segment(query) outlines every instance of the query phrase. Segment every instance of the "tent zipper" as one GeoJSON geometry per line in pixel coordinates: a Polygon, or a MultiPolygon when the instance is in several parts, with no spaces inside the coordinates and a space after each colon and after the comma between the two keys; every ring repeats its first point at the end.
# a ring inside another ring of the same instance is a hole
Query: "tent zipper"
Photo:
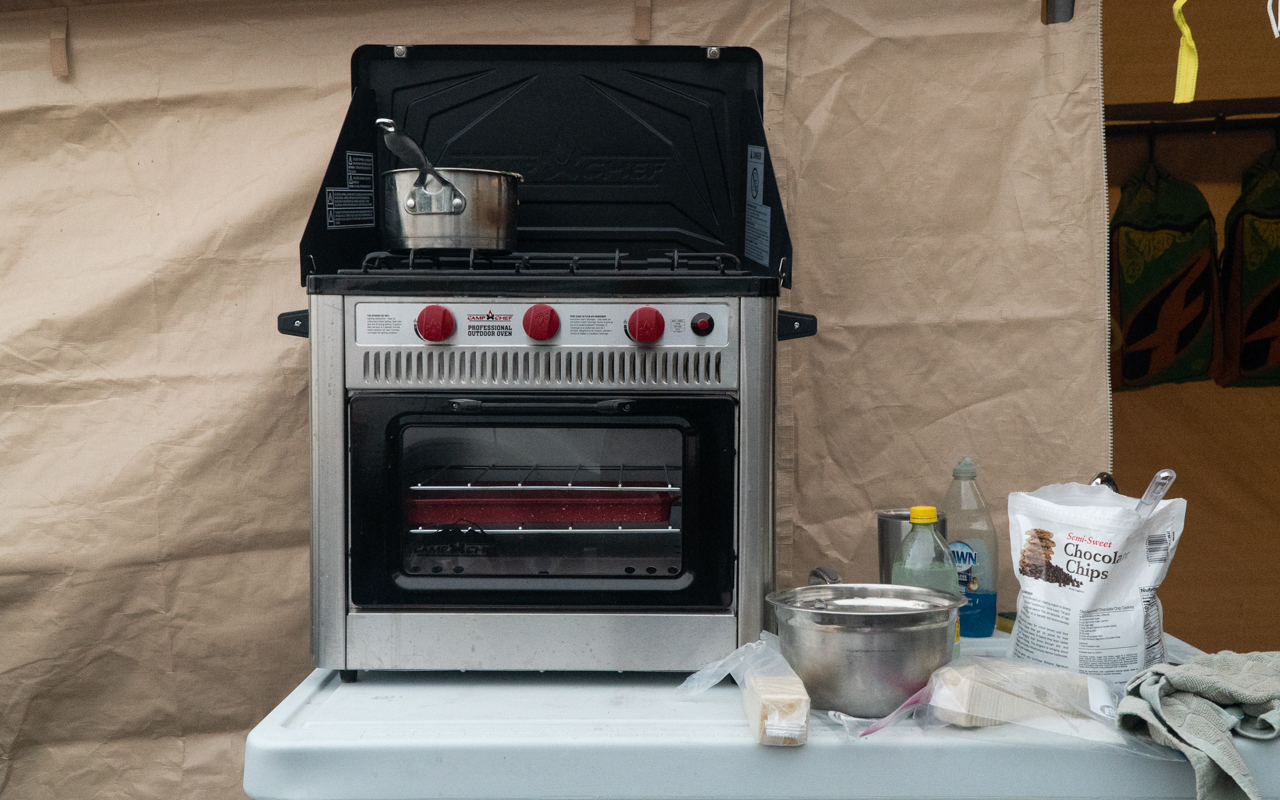
{"type": "Polygon", "coordinates": [[[1102,8],[1104,0],[1098,0],[1097,9],[1098,38],[1097,42],[1098,74],[1098,106],[1102,151],[1102,236],[1104,259],[1104,314],[1106,325],[1104,360],[1107,418],[1107,471],[1114,473],[1114,421],[1113,392],[1110,363],[1113,331],[1111,308],[1110,257],[1109,227],[1108,172],[1106,152],[1105,105],[1103,74],[1103,23],[1102,8]]]}

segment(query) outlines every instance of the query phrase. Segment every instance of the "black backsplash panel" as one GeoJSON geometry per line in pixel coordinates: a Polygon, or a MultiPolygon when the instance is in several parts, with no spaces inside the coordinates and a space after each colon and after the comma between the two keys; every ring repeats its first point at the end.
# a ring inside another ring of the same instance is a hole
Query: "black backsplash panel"
{"type": "MultiPolygon", "coordinates": [[[[365,45],[352,56],[354,102],[362,111],[348,114],[341,139],[372,137],[377,186],[384,171],[405,167],[374,135],[374,118],[386,116],[419,142],[435,166],[507,170],[524,176],[519,191],[517,250],[529,253],[625,252],[640,257],[673,251],[728,252],[741,257],[744,270],[789,284],[791,245],[764,136],[762,120],[762,62],[751,48],[720,48],[715,59],[702,47],[410,45],[398,59],[391,46],[365,45]],[[748,186],[748,152],[753,145],[765,149],[763,178],[748,186]],[[762,258],[761,224],[768,225],[768,258],[762,258]],[[749,188],[759,200],[748,209],[749,188]],[[748,239],[748,222],[758,233],[748,239]]],[[[329,233],[313,229],[303,252],[303,274],[333,274],[332,263],[347,256],[318,257],[329,233]]],[[[346,154],[335,151],[334,176],[346,154]]]]}

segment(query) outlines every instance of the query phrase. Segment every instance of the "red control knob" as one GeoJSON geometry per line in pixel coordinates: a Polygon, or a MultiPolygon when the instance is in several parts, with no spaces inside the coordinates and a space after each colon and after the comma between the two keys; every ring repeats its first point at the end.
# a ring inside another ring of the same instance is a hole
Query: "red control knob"
{"type": "Polygon", "coordinates": [[[630,315],[627,324],[627,330],[633,340],[640,343],[652,343],[658,340],[663,334],[665,327],[665,321],[661,313],[653,307],[645,306],[637,309],[630,315]]]}
{"type": "Polygon", "coordinates": [[[528,336],[537,341],[545,341],[555,336],[560,327],[559,315],[552,306],[545,304],[536,304],[527,309],[523,317],[523,328],[528,336]]]}
{"type": "Polygon", "coordinates": [[[425,307],[418,315],[416,325],[418,334],[425,340],[433,342],[440,342],[450,337],[455,330],[455,322],[452,313],[443,306],[433,304],[425,307]]]}

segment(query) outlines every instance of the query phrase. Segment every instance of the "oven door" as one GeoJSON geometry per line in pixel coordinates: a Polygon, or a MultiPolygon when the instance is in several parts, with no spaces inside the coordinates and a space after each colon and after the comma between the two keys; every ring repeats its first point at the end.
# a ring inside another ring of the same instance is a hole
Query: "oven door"
{"type": "Polygon", "coordinates": [[[365,393],[351,397],[349,408],[351,515],[350,542],[351,600],[359,608],[536,609],[726,612],[733,604],[736,402],[726,396],[605,396],[365,393]]]}

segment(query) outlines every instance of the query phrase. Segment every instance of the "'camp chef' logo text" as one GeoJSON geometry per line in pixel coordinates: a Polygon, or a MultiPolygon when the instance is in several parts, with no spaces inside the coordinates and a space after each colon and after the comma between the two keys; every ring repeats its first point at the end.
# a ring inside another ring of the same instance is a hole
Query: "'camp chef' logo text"
{"type": "Polygon", "coordinates": [[[467,320],[472,322],[493,321],[506,322],[512,320],[513,314],[496,314],[490,310],[485,314],[467,314],[467,320]]]}

